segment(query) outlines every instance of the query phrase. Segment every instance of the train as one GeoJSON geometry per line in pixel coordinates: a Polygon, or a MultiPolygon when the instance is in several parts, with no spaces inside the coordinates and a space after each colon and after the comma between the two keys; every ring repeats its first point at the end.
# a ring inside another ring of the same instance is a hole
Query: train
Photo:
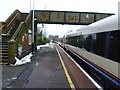
{"type": "MultiPolygon", "coordinates": [[[[86,26],[84,26],[81,28],[75,31],[70,32],[64,35],[63,40],[63,42],[59,44],[65,49],[65,50],[70,51],[77,55],[81,57],[87,62],[88,62],[94,66],[104,74],[106,74],[102,76],[103,77],[105,76],[105,77],[106,81],[106,82],[111,83],[109,82],[113,83],[115,80],[116,87],[120,87],[120,29],[118,21],[118,15],[113,15],[98,21],[86,26]],[[108,79],[106,79],[106,78],[110,78],[108,79]],[[105,75],[108,75],[106,76],[105,75]]],[[[114,84],[110,84],[112,85],[114,84]]]]}

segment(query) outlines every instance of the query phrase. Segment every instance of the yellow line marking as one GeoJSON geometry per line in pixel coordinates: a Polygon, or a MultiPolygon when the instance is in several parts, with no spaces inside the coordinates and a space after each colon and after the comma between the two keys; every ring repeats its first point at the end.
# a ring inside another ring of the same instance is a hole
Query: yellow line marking
{"type": "Polygon", "coordinates": [[[7,63],[0,63],[0,65],[3,64],[9,64],[7,63]]]}
{"type": "Polygon", "coordinates": [[[67,68],[66,68],[61,56],[56,46],[55,47],[57,52],[61,63],[63,68],[68,81],[70,86],[72,90],[76,90],[74,85],[67,70],[67,68]]]}

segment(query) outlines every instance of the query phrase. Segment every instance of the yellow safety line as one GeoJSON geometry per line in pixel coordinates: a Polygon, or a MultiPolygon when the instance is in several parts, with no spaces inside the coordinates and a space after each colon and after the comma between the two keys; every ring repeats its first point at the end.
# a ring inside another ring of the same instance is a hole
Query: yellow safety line
{"type": "Polygon", "coordinates": [[[61,56],[56,46],[55,47],[57,52],[61,63],[62,65],[66,76],[70,86],[72,90],[76,90],[74,85],[67,70],[67,68],[66,68],[61,56]]]}
{"type": "Polygon", "coordinates": [[[3,64],[9,64],[7,63],[0,63],[0,65],[3,64]]]}

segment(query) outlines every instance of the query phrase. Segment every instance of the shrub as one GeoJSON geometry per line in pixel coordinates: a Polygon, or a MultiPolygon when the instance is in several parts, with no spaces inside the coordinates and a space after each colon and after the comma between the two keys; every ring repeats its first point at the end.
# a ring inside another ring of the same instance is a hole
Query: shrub
{"type": "Polygon", "coordinates": [[[50,40],[48,38],[44,37],[43,36],[43,41],[42,42],[42,37],[40,36],[38,36],[37,39],[37,45],[42,45],[50,42],[50,40]]]}

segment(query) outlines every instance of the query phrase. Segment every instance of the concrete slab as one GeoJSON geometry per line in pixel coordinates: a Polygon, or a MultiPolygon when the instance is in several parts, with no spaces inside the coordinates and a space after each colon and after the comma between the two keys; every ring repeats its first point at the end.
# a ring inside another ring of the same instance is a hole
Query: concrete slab
{"type": "Polygon", "coordinates": [[[35,56],[36,58],[35,57],[36,61],[36,65],[34,69],[33,70],[33,71],[28,79],[29,80],[26,86],[24,87],[27,88],[70,88],[69,84],[66,77],[63,69],[58,56],[56,51],[54,47],[52,46],[53,47],[49,46],[51,47],[44,47],[39,50],[38,51],[35,56]]]}
{"type": "Polygon", "coordinates": [[[7,88],[9,86],[10,82],[11,82],[18,78],[20,74],[24,71],[24,69],[30,65],[30,63],[25,65],[15,67],[8,65],[2,65],[2,86],[3,88],[7,88]]]}
{"type": "MultiPolygon", "coordinates": [[[[3,72],[4,76],[3,79],[5,82],[3,86],[6,88],[6,87],[10,88],[14,88],[35,89],[43,89],[41,88],[50,89],[61,89],[63,88],[70,89],[70,84],[68,81],[63,68],[59,57],[55,48],[53,44],[51,44],[49,45],[41,48],[35,53],[31,59],[32,59],[32,63],[16,67],[9,67],[11,66],[4,67],[3,72]]],[[[83,73],[78,68],[70,59],[58,46],[58,49],[61,55],[66,68],[67,68],[68,72],[73,83],[76,89],[77,88],[95,88],[95,87],[83,73]]]]}

